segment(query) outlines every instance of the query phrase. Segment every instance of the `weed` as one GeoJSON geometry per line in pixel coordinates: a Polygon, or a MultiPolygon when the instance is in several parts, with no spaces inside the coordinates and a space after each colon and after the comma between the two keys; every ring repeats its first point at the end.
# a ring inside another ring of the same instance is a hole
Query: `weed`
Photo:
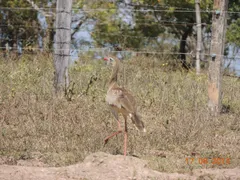
{"type": "MultiPolygon", "coordinates": [[[[53,98],[53,69],[51,56],[38,55],[35,57],[23,56],[19,61],[5,60],[0,59],[0,156],[14,157],[15,161],[24,157],[33,158],[33,154],[40,152],[42,161],[53,166],[69,165],[82,160],[91,152],[102,151],[114,154],[123,153],[123,136],[114,137],[104,148],[103,141],[106,136],[116,130],[117,124],[110,112],[105,102],[106,86],[111,70],[101,61],[94,61],[90,59],[85,59],[80,63],[75,63],[70,70],[70,77],[73,85],[67,93],[69,100],[53,98]]],[[[227,168],[239,166],[240,152],[240,135],[239,131],[240,127],[239,119],[240,111],[240,81],[231,77],[224,77],[223,81],[224,105],[228,107],[228,112],[217,117],[210,116],[207,109],[207,75],[203,74],[198,76],[191,72],[182,72],[175,69],[171,71],[171,56],[166,60],[159,58],[141,56],[123,62],[124,67],[120,74],[120,84],[128,88],[134,95],[138,103],[140,112],[148,133],[142,134],[135,130],[129,120],[129,155],[134,155],[149,161],[149,165],[154,169],[169,172],[184,172],[203,167],[197,161],[190,165],[186,164],[185,157],[191,157],[193,153],[198,155],[194,158],[203,157],[201,158],[227,157],[231,159],[231,164],[218,166],[220,168],[227,168]],[[163,152],[165,156],[158,156],[159,152],[163,152]]],[[[210,163],[205,167],[213,167],[210,163]]]]}

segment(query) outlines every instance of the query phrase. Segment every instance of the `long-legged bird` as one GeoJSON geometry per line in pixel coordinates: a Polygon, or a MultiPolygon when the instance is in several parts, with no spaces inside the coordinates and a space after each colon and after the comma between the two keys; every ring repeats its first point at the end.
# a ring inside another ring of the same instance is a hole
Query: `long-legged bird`
{"type": "Polygon", "coordinates": [[[111,76],[109,81],[107,94],[106,97],[106,101],[109,106],[111,111],[118,123],[118,131],[112,134],[105,138],[105,144],[107,143],[109,139],[120,133],[122,133],[122,131],[119,119],[119,114],[123,114],[122,115],[124,119],[124,126],[125,124],[124,131],[124,156],[126,156],[127,150],[127,142],[128,134],[127,136],[128,131],[127,126],[127,116],[131,119],[133,124],[137,127],[137,129],[141,131],[146,132],[146,130],[144,126],[144,124],[141,120],[140,117],[137,112],[136,102],[132,94],[125,89],[126,88],[120,87],[117,83],[117,78],[120,66],[120,61],[118,58],[114,57],[106,57],[103,59],[109,63],[107,64],[112,64],[113,68],[111,76]]]}

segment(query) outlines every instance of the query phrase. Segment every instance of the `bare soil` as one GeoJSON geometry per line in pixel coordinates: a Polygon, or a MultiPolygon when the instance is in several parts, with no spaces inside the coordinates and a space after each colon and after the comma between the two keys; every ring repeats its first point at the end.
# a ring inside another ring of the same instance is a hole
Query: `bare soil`
{"type": "Polygon", "coordinates": [[[164,173],[153,170],[148,168],[147,162],[138,158],[129,156],[125,157],[121,155],[112,155],[101,152],[97,152],[87,156],[83,162],[77,164],[64,167],[49,167],[41,162],[37,160],[22,160],[17,162],[17,165],[6,165],[4,164],[0,165],[0,179],[3,180],[59,180],[74,180],[78,179],[87,180],[124,180],[126,179],[141,180],[166,179],[192,179],[190,180],[199,179],[222,179],[228,179],[235,180],[240,179],[240,168],[228,169],[198,169],[188,173],[183,174],[175,173],[164,173]]]}

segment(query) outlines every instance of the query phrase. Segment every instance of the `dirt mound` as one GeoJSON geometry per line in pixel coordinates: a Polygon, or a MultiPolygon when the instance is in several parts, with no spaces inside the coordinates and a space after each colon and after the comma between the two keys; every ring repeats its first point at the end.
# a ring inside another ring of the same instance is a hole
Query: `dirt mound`
{"type": "Polygon", "coordinates": [[[127,180],[134,179],[138,180],[151,179],[195,179],[199,178],[206,179],[230,179],[232,180],[240,178],[240,169],[207,169],[195,170],[192,175],[188,174],[168,173],[163,173],[152,170],[147,167],[147,163],[143,160],[133,157],[125,157],[121,155],[112,155],[100,152],[89,155],[84,161],[85,162],[65,167],[36,167],[40,165],[37,161],[34,167],[34,162],[24,164],[22,161],[19,166],[0,165],[0,180],[18,180],[22,179],[27,180],[51,180],[55,179],[60,180],[74,180],[78,179],[101,180],[127,180]]]}

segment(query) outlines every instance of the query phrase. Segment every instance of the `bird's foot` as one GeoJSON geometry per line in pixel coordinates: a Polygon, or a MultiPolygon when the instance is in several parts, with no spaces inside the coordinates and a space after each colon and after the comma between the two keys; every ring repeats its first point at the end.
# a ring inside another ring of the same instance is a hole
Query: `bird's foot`
{"type": "Polygon", "coordinates": [[[108,142],[109,138],[105,138],[104,141],[104,147],[108,142]]]}
{"type": "Polygon", "coordinates": [[[106,145],[109,139],[115,136],[120,133],[122,133],[122,130],[118,130],[118,131],[109,136],[104,139],[104,147],[106,145]]]}

